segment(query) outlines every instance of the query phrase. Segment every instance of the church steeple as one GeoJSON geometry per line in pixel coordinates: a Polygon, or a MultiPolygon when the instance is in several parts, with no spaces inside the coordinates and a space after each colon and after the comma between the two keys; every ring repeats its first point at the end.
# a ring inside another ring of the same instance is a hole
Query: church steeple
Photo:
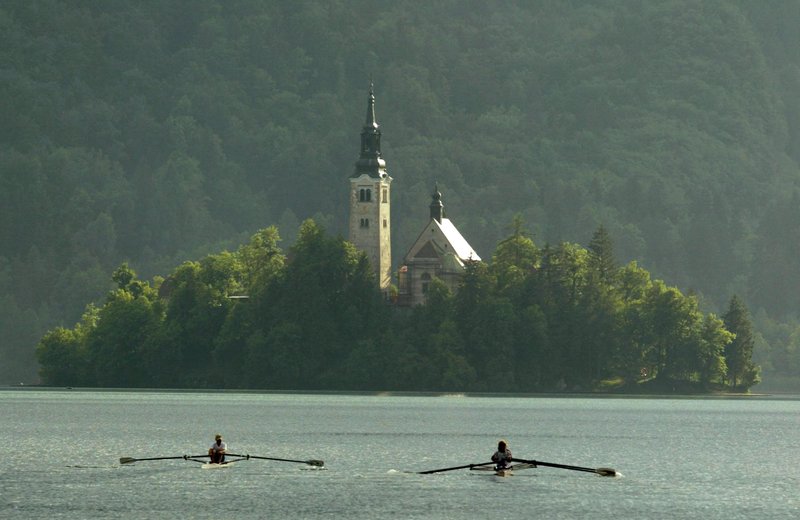
{"type": "Polygon", "coordinates": [[[372,82],[370,82],[370,86],[366,116],[366,120],[361,133],[361,148],[360,153],[353,176],[355,177],[365,174],[375,178],[382,178],[386,176],[385,167],[385,162],[381,157],[380,143],[381,133],[375,115],[375,99],[372,82]]]}
{"type": "Polygon", "coordinates": [[[375,97],[371,80],[370,85],[365,122],[361,134],[361,145],[359,157],[355,164],[354,173],[350,175],[350,207],[349,240],[360,250],[366,253],[377,279],[379,286],[387,295],[391,284],[391,250],[390,193],[392,177],[387,174],[385,162],[381,156],[380,143],[381,133],[375,115],[375,97]]]}
{"type": "Polygon", "coordinates": [[[441,201],[442,194],[438,191],[438,183],[434,187],[434,192],[432,195],[432,201],[429,207],[430,209],[430,218],[435,220],[440,223],[441,223],[445,215],[443,207],[443,203],[441,201]]]}

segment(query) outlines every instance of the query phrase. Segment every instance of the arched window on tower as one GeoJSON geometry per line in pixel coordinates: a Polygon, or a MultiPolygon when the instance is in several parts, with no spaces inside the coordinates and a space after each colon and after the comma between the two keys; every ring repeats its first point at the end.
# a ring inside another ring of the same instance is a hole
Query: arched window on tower
{"type": "Polygon", "coordinates": [[[367,188],[369,189],[366,189],[366,201],[369,202],[371,201],[371,189],[367,188]]]}

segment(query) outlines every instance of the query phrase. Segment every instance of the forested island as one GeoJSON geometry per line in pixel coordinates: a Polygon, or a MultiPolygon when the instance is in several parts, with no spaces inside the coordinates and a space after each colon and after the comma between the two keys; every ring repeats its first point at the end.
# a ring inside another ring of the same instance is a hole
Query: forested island
{"type": "Polygon", "coordinates": [[[747,387],[759,377],[750,369],[761,366],[761,389],[800,390],[800,111],[800,3],[736,0],[437,1],[201,0],[183,1],[11,0],[0,4],[0,283],[0,384],[80,381],[112,385],[100,372],[112,347],[123,360],[135,352],[139,363],[110,370],[120,383],[238,386],[235,373],[254,386],[286,387],[280,378],[302,373],[307,387],[330,388],[334,381],[362,381],[365,388],[377,387],[369,378],[385,372],[392,388],[481,387],[486,381],[519,389],[623,387],[681,381],[713,388],[747,387]],[[431,186],[438,181],[462,232],[487,263],[474,266],[459,296],[435,293],[437,306],[398,312],[361,294],[334,311],[354,336],[325,324],[334,317],[310,303],[304,310],[322,319],[318,334],[332,337],[331,351],[311,354],[311,337],[291,356],[288,345],[308,326],[298,317],[286,284],[300,276],[307,219],[312,218],[326,247],[346,249],[335,237],[345,234],[347,177],[357,156],[364,97],[371,76],[379,96],[384,155],[394,178],[392,208],[393,266],[416,235],[431,186]],[[253,247],[250,236],[269,241],[279,230],[290,262],[282,263],[257,283],[237,255],[253,247]],[[733,311],[751,320],[752,366],[730,379],[724,334],[737,328],[723,319],[733,311]],[[513,231],[516,214],[522,217],[521,235],[536,244],[535,269],[524,268],[509,281],[496,260],[513,231]],[[598,282],[588,265],[593,237],[601,227],[614,241],[617,279],[598,282]],[[212,274],[240,284],[234,289],[207,281],[209,314],[181,300],[184,282],[212,274]],[[140,350],[124,350],[109,316],[139,308],[144,325],[128,334],[140,350]],[[690,319],[680,333],[646,312],[671,299],[690,319]],[[554,266],[572,262],[581,297],[556,292],[554,266]],[[81,346],[70,354],[87,365],[58,373],[56,344],[81,346]],[[508,370],[490,364],[487,353],[506,340],[508,370]],[[701,349],[697,323],[722,335],[701,349]],[[344,310],[353,304],[377,314],[361,323],[344,310]],[[625,292],[622,280],[636,275],[643,294],[625,292]],[[209,337],[195,329],[189,309],[202,316],[209,337]],[[691,343],[667,343],[652,335],[656,330],[691,343]],[[617,331],[602,347],[592,330],[617,331]],[[205,371],[208,363],[243,363],[212,373],[205,371]],[[276,351],[271,365],[252,356],[276,351]],[[381,371],[379,362],[413,372],[381,371]],[[576,358],[590,356],[573,372],[576,358]],[[182,347],[164,351],[169,340],[182,347]],[[183,328],[197,335],[180,338],[183,328]]]}
{"type": "Polygon", "coordinates": [[[752,362],[753,337],[747,311],[735,296],[723,318],[700,312],[696,299],[666,285],[633,262],[619,268],[615,263],[611,239],[601,226],[587,248],[568,243],[537,248],[517,218],[513,224],[513,234],[499,243],[489,263],[471,261],[456,294],[434,279],[425,304],[405,309],[384,302],[365,255],[341,238],[331,237],[312,220],[304,222],[287,257],[278,246],[278,230],[273,227],[260,231],[234,253],[225,252],[182,264],[167,279],[158,279],[155,285],[139,280],[126,264],[112,274],[117,287],[100,307],[91,306],[73,329],[58,328],[46,334],[36,350],[45,384],[67,386],[217,388],[511,392],[597,391],[668,392],[746,391],[759,381],[759,369],[752,362]]]}

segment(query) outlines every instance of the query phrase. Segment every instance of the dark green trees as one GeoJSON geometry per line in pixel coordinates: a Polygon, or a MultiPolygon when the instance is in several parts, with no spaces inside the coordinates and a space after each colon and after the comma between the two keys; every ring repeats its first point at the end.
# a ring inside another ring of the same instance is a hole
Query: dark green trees
{"type": "MultiPolygon", "coordinates": [[[[177,264],[237,245],[264,223],[277,222],[291,244],[303,215],[319,215],[335,234],[344,220],[341,187],[356,141],[367,74],[373,73],[397,179],[406,183],[392,206],[399,244],[409,243],[416,233],[414,201],[436,178],[469,214],[459,221],[477,250],[491,252],[514,214],[523,213],[543,243],[584,242],[600,221],[614,236],[619,259],[636,258],[656,276],[682,288],[689,287],[720,309],[734,292],[759,316],[758,326],[775,357],[764,362],[797,382],[798,360],[792,336],[761,325],[771,318],[798,330],[800,266],[800,206],[793,195],[800,173],[800,42],[796,35],[800,12],[794,2],[696,1],[471,2],[468,10],[461,3],[396,0],[376,9],[374,0],[270,2],[90,2],[31,0],[4,2],[0,8],[0,114],[0,307],[0,382],[36,381],[32,347],[48,328],[78,321],[87,301],[100,301],[110,288],[108,273],[126,259],[142,273],[169,273],[177,264]]],[[[490,267],[506,299],[519,271],[490,267]]],[[[615,304],[608,291],[590,296],[608,308],[615,304]]],[[[603,261],[601,241],[587,246],[595,261],[603,261]]],[[[608,311],[591,318],[608,329],[608,311]]]]}
{"type": "Polygon", "coordinates": [[[726,328],[736,336],[726,347],[724,353],[727,366],[727,379],[730,386],[733,390],[746,390],[760,381],[760,368],[755,366],[752,360],[754,345],[754,338],[749,313],[743,303],[738,297],[734,296],[730,301],[728,309],[723,318],[726,328]]]}
{"type": "Polygon", "coordinates": [[[36,355],[41,367],[41,375],[46,384],[74,386],[142,386],[148,382],[158,354],[150,347],[158,337],[163,317],[163,306],[159,300],[156,291],[146,283],[136,279],[135,273],[124,263],[114,273],[112,277],[118,287],[109,293],[103,306],[99,308],[90,305],[82,319],[73,330],[57,328],[47,333],[37,346],[36,355]]]}
{"type": "Polygon", "coordinates": [[[704,391],[728,387],[742,392],[758,382],[758,370],[752,362],[752,334],[746,311],[738,299],[733,300],[724,320],[699,312],[697,299],[665,285],[635,264],[616,267],[610,236],[599,227],[588,249],[568,243],[538,249],[516,218],[510,236],[498,244],[491,264],[468,262],[456,295],[434,278],[425,304],[412,308],[394,308],[383,301],[365,256],[343,239],[331,237],[311,219],[301,225],[296,243],[284,255],[279,248],[277,228],[262,229],[234,253],[225,252],[181,265],[155,288],[139,280],[125,263],[111,275],[117,285],[100,308],[90,307],[74,329],[57,328],[43,336],[37,350],[43,380],[54,385],[361,390],[401,390],[510,392],[622,390],[636,392],[704,391]]]}

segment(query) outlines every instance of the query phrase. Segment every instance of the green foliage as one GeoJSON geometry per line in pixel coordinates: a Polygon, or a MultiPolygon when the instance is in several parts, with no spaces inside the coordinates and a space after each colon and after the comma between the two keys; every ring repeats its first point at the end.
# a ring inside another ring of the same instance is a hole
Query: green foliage
{"type": "Polygon", "coordinates": [[[752,359],[755,343],[753,332],[748,310],[737,296],[732,296],[729,307],[723,318],[726,328],[732,333],[732,339],[727,345],[724,353],[728,369],[728,383],[733,390],[747,389],[760,382],[759,373],[760,369],[753,363],[752,359]]]}
{"type": "Polygon", "coordinates": [[[50,385],[57,386],[75,386],[94,383],[93,378],[89,378],[85,371],[87,361],[81,338],[77,337],[76,331],[59,327],[46,333],[37,346],[37,358],[42,368],[40,372],[41,378],[50,385]]]}
{"type": "MultiPolygon", "coordinates": [[[[311,214],[335,233],[345,232],[346,183],[356,151],[368,76],[374,76],[386,158],[395,181],[392,205],[395,264],[418,230],[416,218],[434,180],[446,189],[450,211],[477,251],[490,251],[506,233],[505,224],[518,214],[532,225],[537,244],[586,243],[599,226],[615,237],[617,259],[634,259],[656,276],[702,297],[710,309],[721,309],[733,293],[770,320],[792,323],[800,313],[795,230],[800,225],[793,196],[800,178],[800,43],[796,33],[800,12],[794,2],[609,0],[601,2],[424,2],[413,1],[291,2],[67,2],[63,0],[6,1],[0,8],[0,114],[0,253],[7,281],[0,283],[0,297],[19,318],[2,321],[1,356],[15,364],[2,375],[30,373],[31,347],[46,329],[78,321],[87,301],[99,301],[112,286],[107,274],[124,261],[148,276],[237,244],[267,223],[279,223],[291,240],[298,223],[311,214]]],[[[508,291],[532,284],[527,271],[542,261],[532,244],[513,234],[492,261],[492,274],[513,303],[525,297],[508,291]]],[[[255,250],[224,290],[247,290],[255,300],[283,264],[268,236],[263,250],[255,250]]],[[[787,335],[765,336],[765,370],[798,365],[787,335]]],[[[576,322],[592,315],[576,300],[566,305],[573,286],[559,288],[540,280],[576,322]]],[[[569,359],[581,355],[581,339],[563,327],[547,343],[569,340],[569,359]]],[[[593,278],[609,271],[601,254],[578,275],[593,278]]],[[[224,343],[209,346],[212,352],[244,349],[231,335],[224,343]]],[[[614,298],[600,291],[591,296],[613,309],[614,298]]],[[[555,306],[535,304],[549,323],[555,306]]],[[[603,330],[619,326],[596,314],[603,330]]]]}
{"type": "Polygon", "coordinates": [[[522,215],[515,215],[512,226],[512,235],[498,244],[492,257],[491,268],[493,274],[496,278],[500,287],[519,286],[521,281],[537,267],[540,254],[532,239],[525,234],[522,215]]]}
{"type": "MultiPolygon", "coordinates": [[[[332,238],[312,219],[303,223],[286,259],[275,244],[279,239],[276,228],[260,231],[234,253],[223,252],[196,262],[185,262],[161,283],[158,294],[124,263],[111,276],[118,286],[100,308],[91,307],[73,331],[59,327],[45,334],[36,351],[47,384],[103,386],[155,386],[168,387],[460,391],[589,391],[608,388],[608,381],[627,391],[686,389],[706,391],[725,387],[742,392],[758,382],[744,306],[736,298],[723,321],[698,310],[697,299],[655,280],[635,264],[618,269],[600,261],[597,252],[567,243],[537,251],[517,219],[511,236],[497,246],[498,266],[468,261],[456,294],[439,279],[432,280],[425,304],[410,309],[389,307],[382,299],[365,256],[341,238],[332,238]],[[649,385],[639,384],[645,368],[649,385]],[[726,326],[737,329],[738,344],[726,326]]],[[[605,238],[602,258],[613,258],[609,238],[605,238]]]]}

